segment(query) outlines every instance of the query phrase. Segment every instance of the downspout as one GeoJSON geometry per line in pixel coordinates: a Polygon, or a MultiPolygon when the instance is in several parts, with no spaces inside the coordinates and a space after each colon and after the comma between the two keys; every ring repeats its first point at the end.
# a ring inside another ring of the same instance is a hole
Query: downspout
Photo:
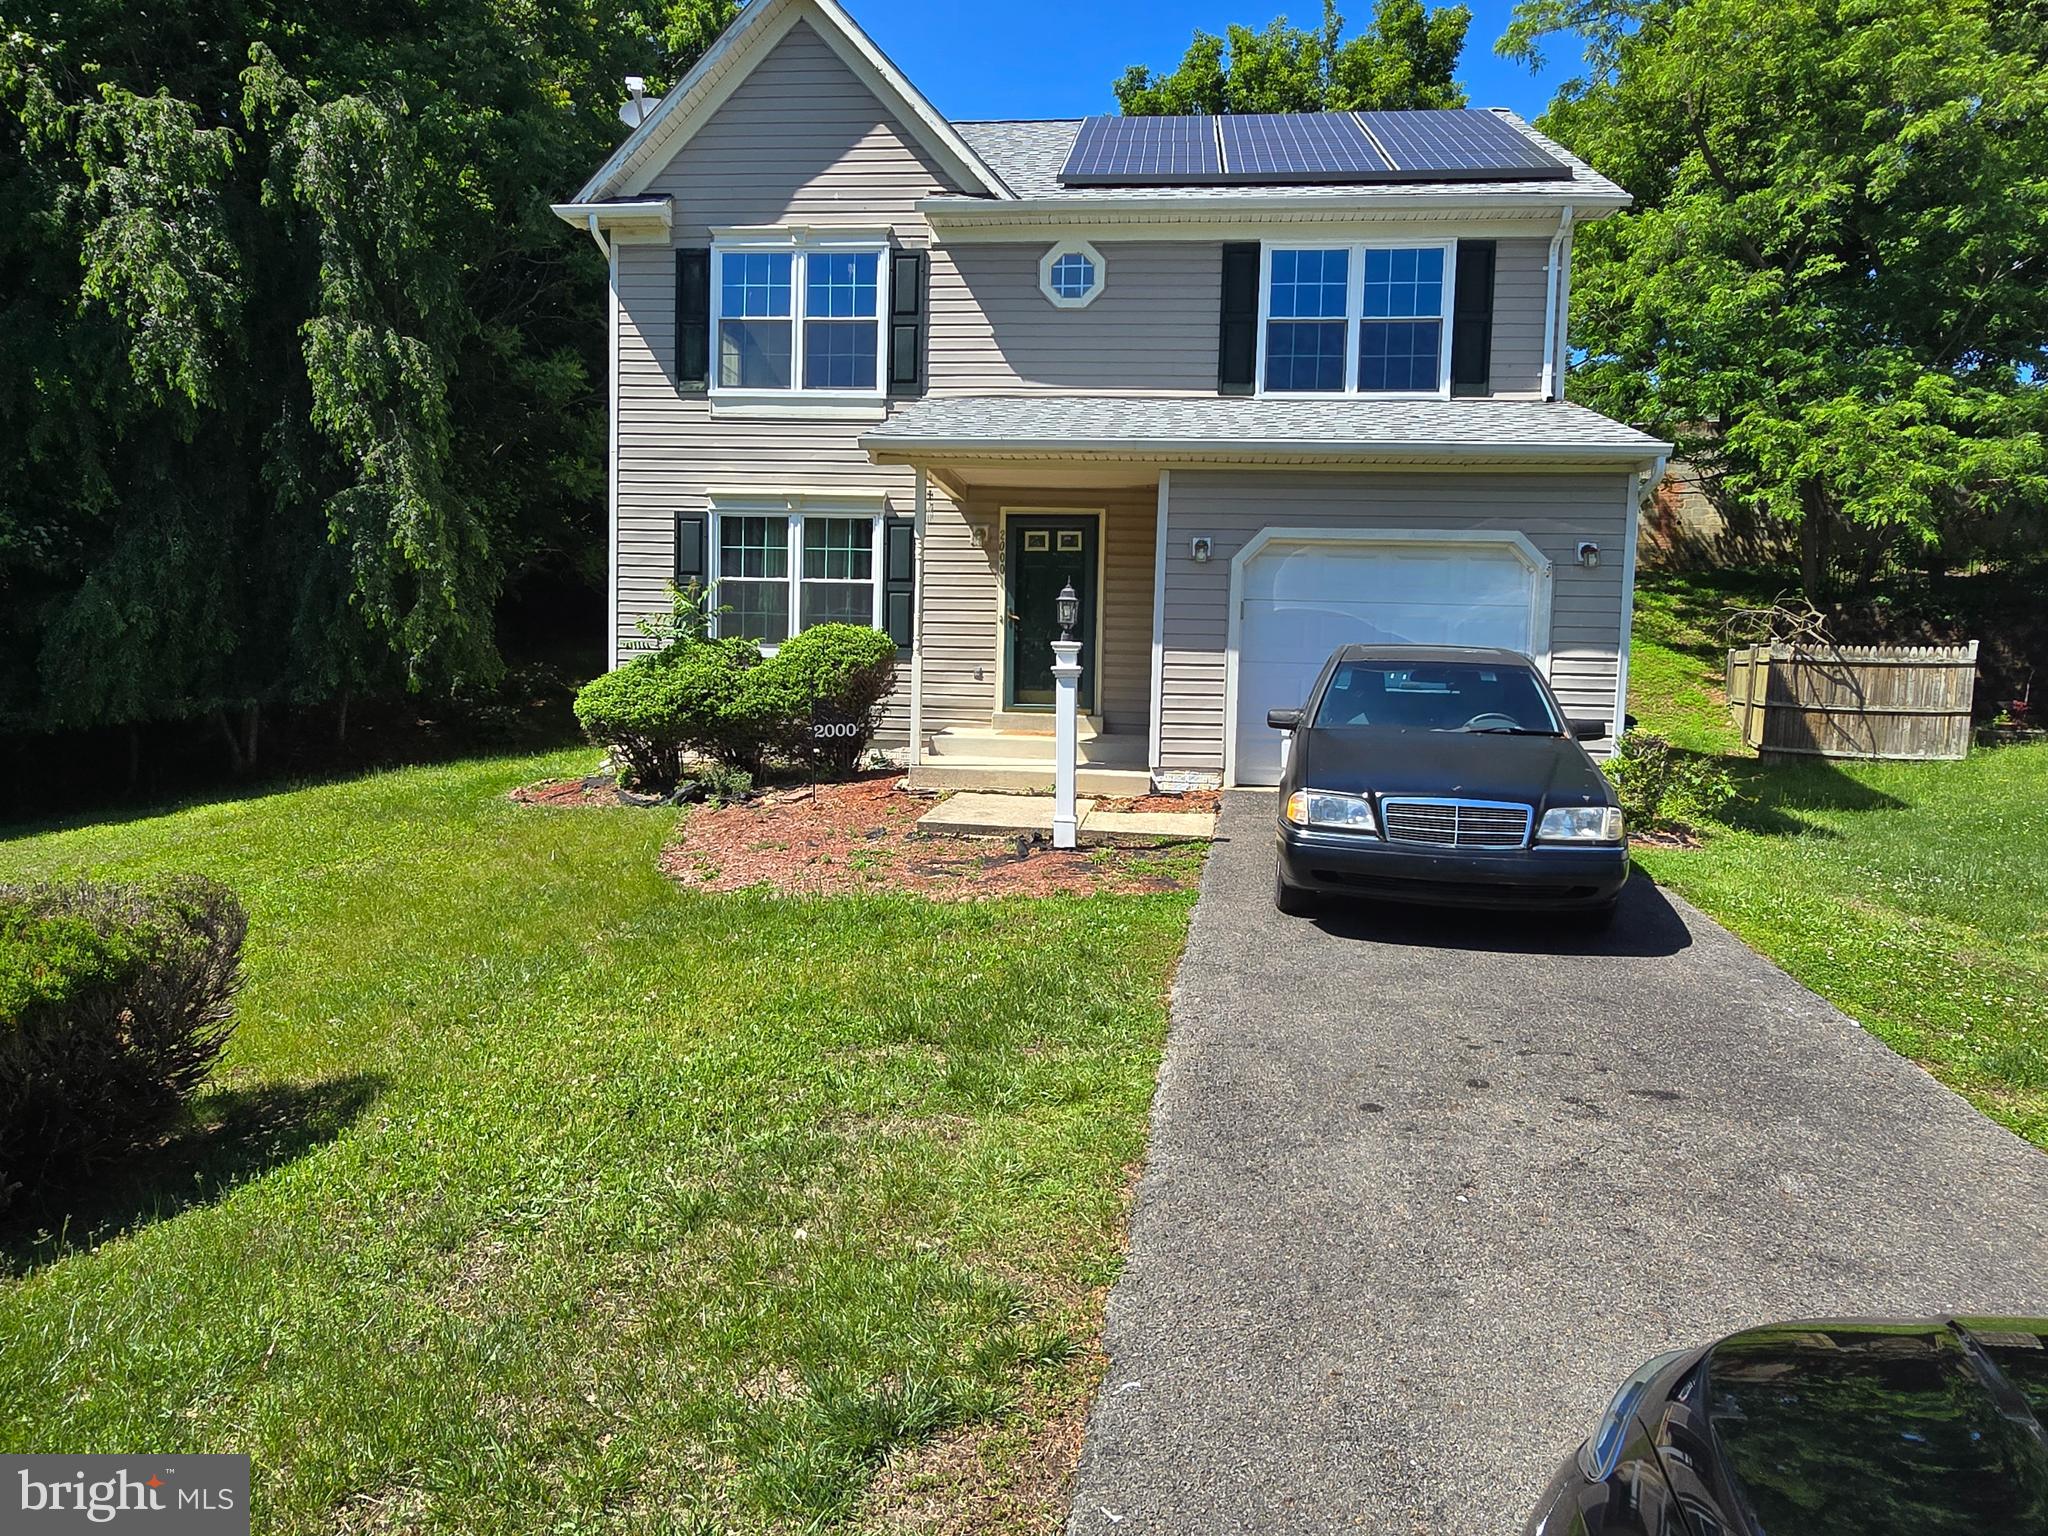
{"type": "Polygon", "coordinates": [[[1561,212],[1559,226],[1550,241],[1546,266],[1546,291],[1542,378],[1542,396],[1547,401],[1559,398],[1558,379],[1556,375],[1556,360],[1560,329],[1558,322],[1561,252],[1564,241],[1572,226],[1573,210],[1572,205],[1565,205],[1561,212]]]}
{"type": "Polygon", "coordinates": [[[593,211],[587,215],[587,229],[600,252],[608,261],[611,256],[611,248],[601,231],[597,213],[593,211]]]}

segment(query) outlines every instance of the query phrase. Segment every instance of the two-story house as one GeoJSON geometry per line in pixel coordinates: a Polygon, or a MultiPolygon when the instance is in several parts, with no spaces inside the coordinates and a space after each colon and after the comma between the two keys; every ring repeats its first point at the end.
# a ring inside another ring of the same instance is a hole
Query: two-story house
{"type": "Polygon", "coordinates": [[[1280,760],[1266,710],[1298,704],[1328,651],[1351,639],[1507,645],[1534,656],[1572,713],[1620,720],[1625,697],[1638,503],[1667,446],[1560,398],[1573,229],[1627,204],[1626,193],[1509,114],[1477,111],[1206,118],[948,122],[831,0],[755,0],[558,214],[593,235],[610,267],[610,644],[616,661],[674,580],[711,586],[724,628],[773,646],[801,627],[836,618],[886,627],[903,649],[886,731],[920,784],[1049,785],[1053,598],[1070,583],[1081,599],[1084,792],[1274,782],[1280,760]]]}

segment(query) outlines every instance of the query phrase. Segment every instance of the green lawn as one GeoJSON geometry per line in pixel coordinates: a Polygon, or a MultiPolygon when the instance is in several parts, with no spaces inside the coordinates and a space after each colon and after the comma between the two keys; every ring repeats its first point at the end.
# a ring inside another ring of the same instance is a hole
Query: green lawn
{"type": "Polygon", "coordinates": [[[1641,849],[1639,864],[1992,1115],[2048,1148],[2048,815],[2048,746],[1980,750],[1961,763],[1758,762],[1741,747],[1719,691],[1725,646],[1714,631],[1723,597],[1750,598],[1754,583],[1646,577],[1631,665],[1631,708],[1643,725],[1692,750],[1727,754],[1751,801],[1724,827],[1709,827],[1700,849],[1641,849]]]}
{"type": "Polygon", "coordinates": [[[673,813],[518,809],[503,799],[513,785],[589,762],[586,755],[462,762],[0,841],[0,878],[192,868],[230,882],[252,912],[242,1024],[204,1116],[212,1124],[100,1199],[68,1236],[15,1237],[0,1290],[0,1442],[8,1450],[238,1450],[253,1454],[261,1531],[790,1531],[880,1520],[864,1489],[892,1448],[977,1445],[973,1498],[1001,1529],[1058,1523],[1028,1482],[1035,1430],[1086,1401],[1102,1295],[1115,1270],[1189,897],[1165,896],[938,905],[901,897],[803,901],[679,892],[655,868],[673,813]]]}

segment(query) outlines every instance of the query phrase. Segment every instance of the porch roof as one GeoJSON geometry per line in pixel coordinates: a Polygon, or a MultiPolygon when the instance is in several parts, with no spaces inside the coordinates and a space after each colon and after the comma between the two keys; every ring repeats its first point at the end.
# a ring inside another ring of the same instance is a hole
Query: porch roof
{"type": "Polygon", "coordinates": [[[1079,459],[1150,465],[1196,463],[1240,465],[1647,465],[1670,452],[1670,445],[1582,407],[1564,402],[1469,399],[1036,395],[930,397],[908,404],[858,439],[874,462],[939,467],[1079,459]]]}

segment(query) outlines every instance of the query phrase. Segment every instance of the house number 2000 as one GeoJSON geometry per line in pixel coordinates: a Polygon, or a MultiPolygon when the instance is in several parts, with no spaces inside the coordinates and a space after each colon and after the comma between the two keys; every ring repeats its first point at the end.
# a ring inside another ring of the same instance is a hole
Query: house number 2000
{"type": "Polygon", "coordinates": [[[857,722],[814,722],[811,727],[814,739],[821,740],[836,738],[851,738],[857,736],[861,730],[857,722]]]}

